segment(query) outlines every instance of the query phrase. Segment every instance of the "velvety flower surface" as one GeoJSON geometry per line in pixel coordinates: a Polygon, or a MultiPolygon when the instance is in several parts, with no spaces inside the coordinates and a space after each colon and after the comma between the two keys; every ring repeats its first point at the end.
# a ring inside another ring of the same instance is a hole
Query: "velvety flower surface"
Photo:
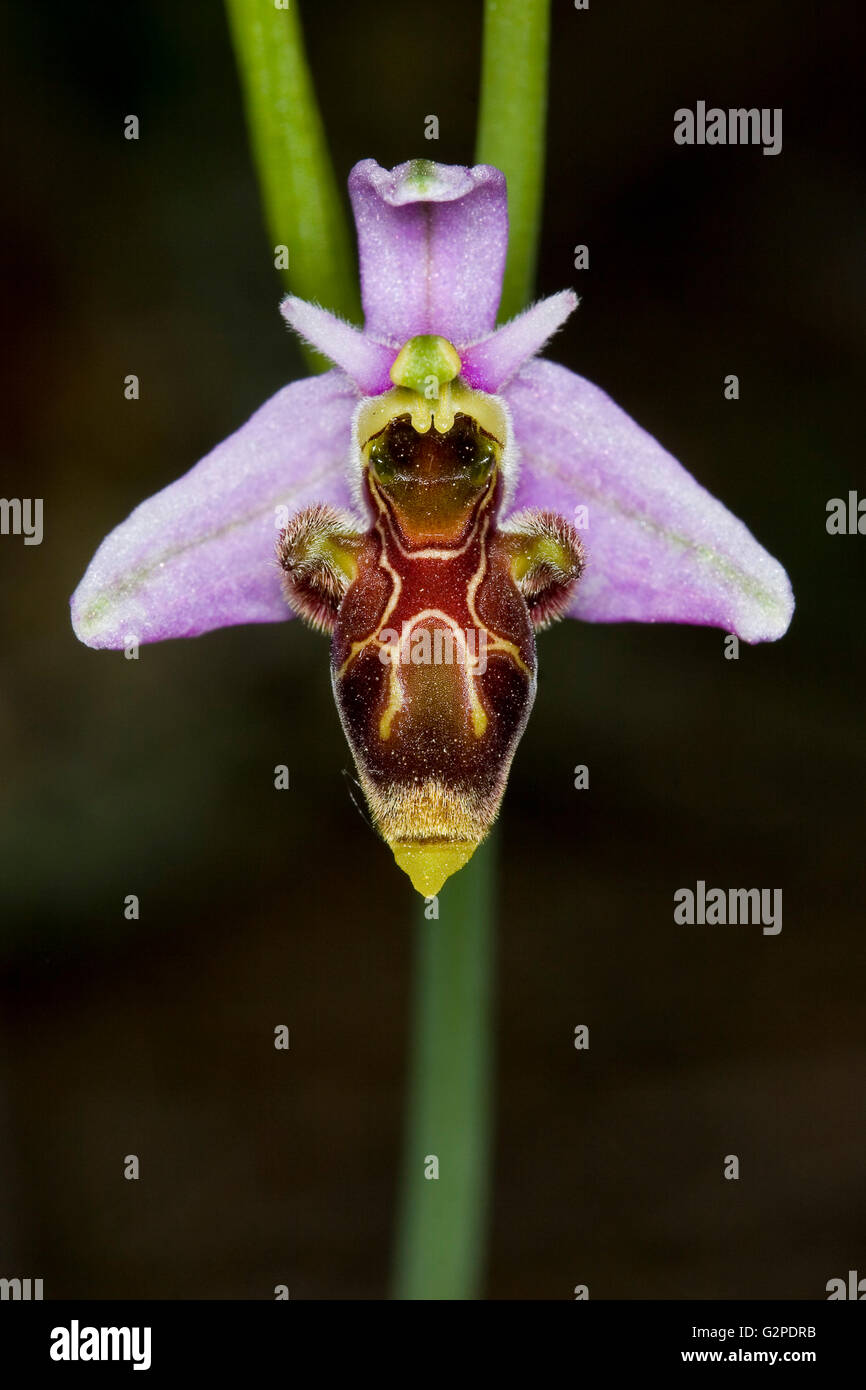
{"type": "Polygon", "coordinates": [[[139,506],[100,546],[71,602],[76,635],[92,647],[121,648],[132,635],[143,642],[195,635],[226,625],[283,620],[290,616],[274,556],[275,535],[287,516],[319,503],[348,511],[356,506],[352,475],[353,424],[360,401],[394,388],[389,371],[408,340],[434,335],[455,346],[466,386],[499,396],[508,410],[516,449],[509,469],[513,510],[542,509],[578,522],[586,553],[586,568],[567,615],[590,621],[665,621],[715,625],[753,642],[777,639],[789,625],[794,601],[785,571],[726,508],[594,384],[536,355],[577,304],[570,290],[554,295],[498,329],[495,324],[507,248],[506,180],[490,165],[468,169],[413,161],[389,171],[366,159],[351,171],[349,186],[357,227],[365,324],[363,331],[289,295],[281,308],[290,325],[336,365],[329,373],[287,385],[183,477],[139,506]]]}

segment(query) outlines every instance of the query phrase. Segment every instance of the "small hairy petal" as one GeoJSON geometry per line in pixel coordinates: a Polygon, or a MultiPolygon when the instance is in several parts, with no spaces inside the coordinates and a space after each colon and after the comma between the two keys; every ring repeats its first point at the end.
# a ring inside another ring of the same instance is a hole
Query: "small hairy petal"
{"type": "Polygon", "coordinates": [[[357,394],[341,371],[291,383],[271,398],[240,428],[179,479],[143,503],[103,541],[71,601],[73,626],[78,637],[92,647],[121,648],[133,636],[141,643],[195,635],[223,626],[280,620],[292,616],[281,593],[280,573],[274,554],[276,540],[290,515],[314,502],[328,502],[338,507],[352,505],[345,467],[357,394]]]}
{"type": "Polygon", "coordinates": [[[317,503],[293,515],[277,540],[276,554],[282,573],[282,585],[286,600],[295,613],[317,630],[331,633],[340,604],[357,572],[357,555],[363,544],[363,535],[352,516],[327,504],[317,503]]]}
{"type": "Polygon", "coordinates": [[[414,160],[387,171],[369,158],[356,165],[349,175],[349,188],[358,234],[362,296],[367,332],[398,347],[415,335],[438,334],[459,347],[487,335],[493,329],[501,292],[507,245],[507,200],[505,178],[500,171],[486,164],[467,168],[414,160]]]}
{"type": "Polygon", "coordinates": [[[463,379],[474,388],[496,394],[531,357],[535,356],[577,307],[577,296],[569,289],[541,301],[504,325],[488,337],[464,350],[461,355],[463,379]]]}
{"type": "Polygon", "coordinates": [[[558,514],[530,509],[512,514],[500,531],[500,544],[511,556],[511,572],[528,606],[535,630],[540,631],[567,614],[584,567],[584,547],[574,527],[558,514]]]}
{"type": "Polygon", "coordinates": [[[341,369],[354,381],[364,395],[375,395],[392,388],[389,372],[396,355],[395,350],[377,342],[353,326],[322,308],[288,294],[281,304],[281,311],[286,320],[299,335],[341,369]]]}
{"type": "Polygon", "coordinates": [[[522,459],[515,506],[552,509],[578,525],[587,553],[586,568],[568,615],[591,621],[661,621],[713,625],[737,634],[747,642],[775,640],[788,629],[794,604],[789,580],[782,566],[761,547],[742,522],[706,491],[670,454],[597,387],[556,364],[538,360],[526,366],[505,390],[522,459]]]}

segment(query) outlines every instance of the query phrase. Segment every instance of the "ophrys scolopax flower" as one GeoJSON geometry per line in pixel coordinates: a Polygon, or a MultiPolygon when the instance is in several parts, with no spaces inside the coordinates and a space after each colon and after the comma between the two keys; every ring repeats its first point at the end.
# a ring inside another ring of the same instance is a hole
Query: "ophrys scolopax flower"
{"type": "Polygon", "coordinates": [[[389,171],[366,159],[351,171],[349,187],[358,231],[364,331],[289,295],[281,308],[292,327],[336,364],[334,371],[287,385],[186,475],[144,503],[101,544],[71,603],[77,636],[94,647],[122,648],[131,633],[143,642],[199,634],[224,625],[281,620],[296,613],[331,635],[332,682],[340,715],[376,823],[418,891],[431,894],[470,857],[497,815],[511,761],[533,703],[536,681],[535,632],[562,615],[593,621],[665,621],[716,625],[750,642],[778,639],[788,627],[794,603],[786,574],[748,530],[595,385],[536,355],[575,307],[577,297],[565,290],[495,329],[507,244],[506,180],[490,165],[470,169],[413,161],[389,171]],[[274,562],[274,517],[281,523],[274,562]]]}

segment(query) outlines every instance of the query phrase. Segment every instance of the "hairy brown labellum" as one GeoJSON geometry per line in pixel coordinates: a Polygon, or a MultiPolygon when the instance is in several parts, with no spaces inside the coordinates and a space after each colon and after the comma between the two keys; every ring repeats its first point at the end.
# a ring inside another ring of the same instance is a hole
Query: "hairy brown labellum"
{"type": "Polygon", "coordinates": [[[418,891],[430,896],[468,860],[496,818],[513,756],[529,715],[536,690],[535,631],[562,613],[582,569],[582,547],[573,529],[558,515],[521,512],[505,526],[499,525],[510,465],[507,413],[499,400],[457,384],[445,384],[431,402],[403,388],[363,402],[356,420],[360,497],[372,520],[366,530],[348,516],[319,505],[296,516],[279,539],[278,549],[288,603],[312,624],[332,632],[331,669],[336,704],[376,824],[418,891]]]}

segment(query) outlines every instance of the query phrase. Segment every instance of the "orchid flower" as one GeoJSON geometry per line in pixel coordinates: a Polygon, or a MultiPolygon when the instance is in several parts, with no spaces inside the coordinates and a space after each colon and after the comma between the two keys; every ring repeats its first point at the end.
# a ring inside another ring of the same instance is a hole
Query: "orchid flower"
{"type": "Polygon", "coordinates": [[[508,234],[505,178],[489,164],[466,168],[414,160],[387,171],[368,158],[351,170],[349,188],[358,235],[364,330],[290,295],[281,309],[291,327],[335,365],[333,371],[288,384],[184,476],[139,506],[100,546],[72,600],[73,627],[81,640],[98,649],[197,635],[222,626],[283,620],[296,614],[332,636],[332,678],[337,705],[376,824],[420,893],[430,895],[473,854],[498,813],[511,760],[531,709],[536,685],[535,632],[561,616],[596,622],[659,621],[715,625],[751,643],[777,639],[789,625],[794,603],[786,573],[736,518],[598,387],[538,354],[577,305],[576,295],[565,289],[496,328],[508,234]]]}

